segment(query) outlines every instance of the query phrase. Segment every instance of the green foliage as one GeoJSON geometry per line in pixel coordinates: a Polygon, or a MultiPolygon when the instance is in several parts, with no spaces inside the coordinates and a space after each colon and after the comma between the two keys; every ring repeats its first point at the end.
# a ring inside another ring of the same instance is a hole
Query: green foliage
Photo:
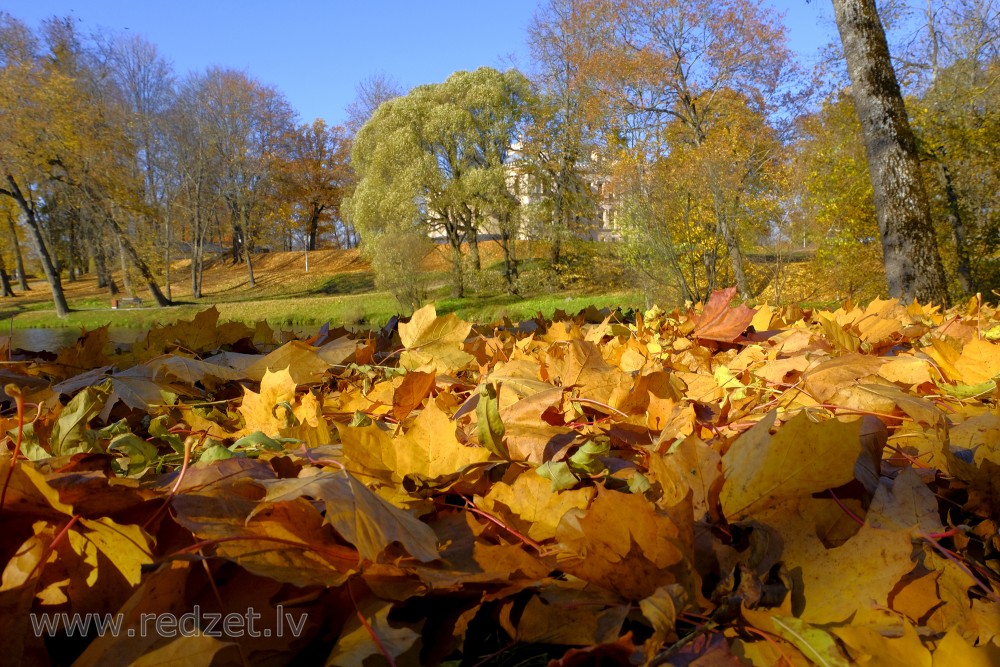
{"type": "Polygon", "coordinates": [[[427,298],[430,276],[421,266],[425,257],[433,250],[433,244],[419,228],[389,233],[370,233],[364,237],[363,246],[364,253],[370,259],[374,275],[375,287],[379,290],[390,292],[406,312],[412,312],[418,309],[427,298]]]}
{"type": "Polygon", "coordinates": [[[352,152],[353,166],[359,180],[347,206],[348,216],[364,238],[376,235],[395,235],[417,228],[425,235],[446,238],[453,254],[453,296],[461,296],[464,288],[461,256],[462,242],[486,230],[493,220],[502,227],[501,232],[511,237],[510,224],[518,219],[516,209],[519,203],[507,188],[507,158],[530,104],[531,90],[527,80],[515,69],[503,73],[490,68],[481,68],[473,72],[456,72],[443,83],[419,86],[405,96],[384,103],[358,133],[352,152]]]}
{"type": "Polygon", "coordinates": [[[952,279],[952,292],[960,296],[991,289],[1000,283],[1000,201],[1000,175],[995,167],[996,157],[1000,152],[1000,87],[996,84],[1000,71],[1000,61],[983,62],[967,56],[940,70],[925,94],[911,103],[914,129],[923,155],[924,179],[929,191],[932,211],[938,231],[939,246],[952,279]]]}
{"type": "Polygon", "coordinates": [[[839,298],[872,298],[885,290],[885,282],[879,232],[875,212],[872,189],[861,131],[850,97],[844,92],[835,99],[825,103],[818,113],[800,120],[802,138],[796,148],[796,185],[800,193],[800,227],[794,232],[797,238],[805,238],[816,247],[821,280],[835,290],[839,298]]]}
{"type": "Polygon", "coordinates": [[[734,91],[722,90],[713,101],[713,112],[704,116],[696,129],[678,119],[663,128],[661,140],[670,146],[669,153],[648,163],[640,157],[623,158],[619,163],[620,207],[618,215],[627,261],[647,286],[672,288],[687,302],[705,298],[712,290],[732,279],[747,291],[751,283],[742,259],[744,240],[762,236],[781,215],[780,197],[784,178],[780,144],[775,131],[762,114],[753,110],[750,102],[734,91]]]}

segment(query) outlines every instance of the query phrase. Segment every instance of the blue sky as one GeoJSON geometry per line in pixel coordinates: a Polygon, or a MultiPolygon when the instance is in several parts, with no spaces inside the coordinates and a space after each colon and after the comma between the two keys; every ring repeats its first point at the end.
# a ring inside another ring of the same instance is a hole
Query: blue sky
{"type": "MultiPolygon", "coordinates": [[[[180,76],[214,65],[246,70],[254,77],[281,90],[306,122],[320,116],[333,123],[342,122],[358,81],[378,72],[386,73],[405,87],[444,80],[453,71],[486,66],[505,67],[527,64],[526,28],[539,2],[535,0],[295,0],[284,2],[253,0],[30,0],[4,0],[0,8],[36,28],[45,17],[70,16],[77,18],[84,33],[100,28],[141,34],[158,47],[180,76]]],[[[764,0],[785,14],[790,45],[809,62],[819,48],[836,36],[829,3],[824,0],[764,0]]]]}

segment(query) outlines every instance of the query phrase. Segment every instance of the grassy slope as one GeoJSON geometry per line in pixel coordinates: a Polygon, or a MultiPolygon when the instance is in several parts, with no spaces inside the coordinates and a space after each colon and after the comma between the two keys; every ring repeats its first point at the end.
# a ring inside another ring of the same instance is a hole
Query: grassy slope
{"type": "MultiPolygon", "coordinates": [[[[382,323],[401,309],[391,294],[375,291],[370,267],[356,250],[322,250],[309,253],[309,273],[305,272],[305,258],[302,252],[276,252],[254,257],[255,286],[250,288],[245,266],[218,258],[206,266],[203,282],[203,298],[192,299],[187,260],[173,265],[172,297],[176,305],[158,309],[146,292],[135,285],[143,306],[113,310],[107,292],[96,287],[96,277],[90,274],[75,282],[64,282],[64,289],[73,313],[63,321],[56,318],[51,307],[51,294],[45,281],[31,281],[31,291],[0,300],[0,319],[13,318],[13,327],[85,327],[89,329],[108,324],[114,327],[142,327],[191,317],[199,311],[216,304],[223,320],[254,322],[264,319],[274,325],[348,324],[357,322],[382,323]]],[[[446,298],[447,288],[441,287],[431,292],[440,312],[452,311],[470,320],[490,321],[506,315],[516,319],[530,318],[540,311],[548,317],[558,308],[574,312],[590,305],[637,305],[640,297],[628,290],[610,292],[594,287],[522,298],[485,292],[462,299],[446,298]]],[[[428,257],[425,268],[445,279],[450,259],[437,250],[428,257]]],[[[495,267],[500,255],[495,243],[481,243],[484,266],[495,267]]],[[[120,274],[114,278],[121,285],[120,274]]]]}

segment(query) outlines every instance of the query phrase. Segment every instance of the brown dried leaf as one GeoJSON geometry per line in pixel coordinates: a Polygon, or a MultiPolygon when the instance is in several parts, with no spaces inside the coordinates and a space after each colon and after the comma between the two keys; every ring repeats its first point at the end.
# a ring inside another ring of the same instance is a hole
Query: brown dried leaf
{"type": "Polygon", "coordinates": [[[713,292],[703,310],[701,316],[697,318],[693,334],[697,338],[727,342],[733,342],[744,333],[754,317],[756,310],[748,308],[745,304],[741,304],[735,308],[730,308],[730,304],[736,294],[736,286],[721,290],[717,290],[713,292]]]}
{"type": "Polygon", "coordinates": [[[435,376],[433,372],[427,373],[416,371],[412,371],[404,375],[401,383],[395,390],[393,394],[393,416],[399,421],[403,421],[409,414],[413,410],[422,404],[423,400],[428,396],[435,384],[435,376]]]}

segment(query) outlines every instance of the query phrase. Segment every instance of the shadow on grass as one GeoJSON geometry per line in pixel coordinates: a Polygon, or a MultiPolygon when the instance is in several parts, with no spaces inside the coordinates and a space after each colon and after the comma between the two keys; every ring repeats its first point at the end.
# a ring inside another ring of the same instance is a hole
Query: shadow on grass
{"type": "Polygon", "coordinates": [[[308,293],[319,295],[342,295],[367,293],[375,291],[375,281],[373,272],[357,272],[355,273],[346,273],[333,275],[320,285],[308,293]]]}

